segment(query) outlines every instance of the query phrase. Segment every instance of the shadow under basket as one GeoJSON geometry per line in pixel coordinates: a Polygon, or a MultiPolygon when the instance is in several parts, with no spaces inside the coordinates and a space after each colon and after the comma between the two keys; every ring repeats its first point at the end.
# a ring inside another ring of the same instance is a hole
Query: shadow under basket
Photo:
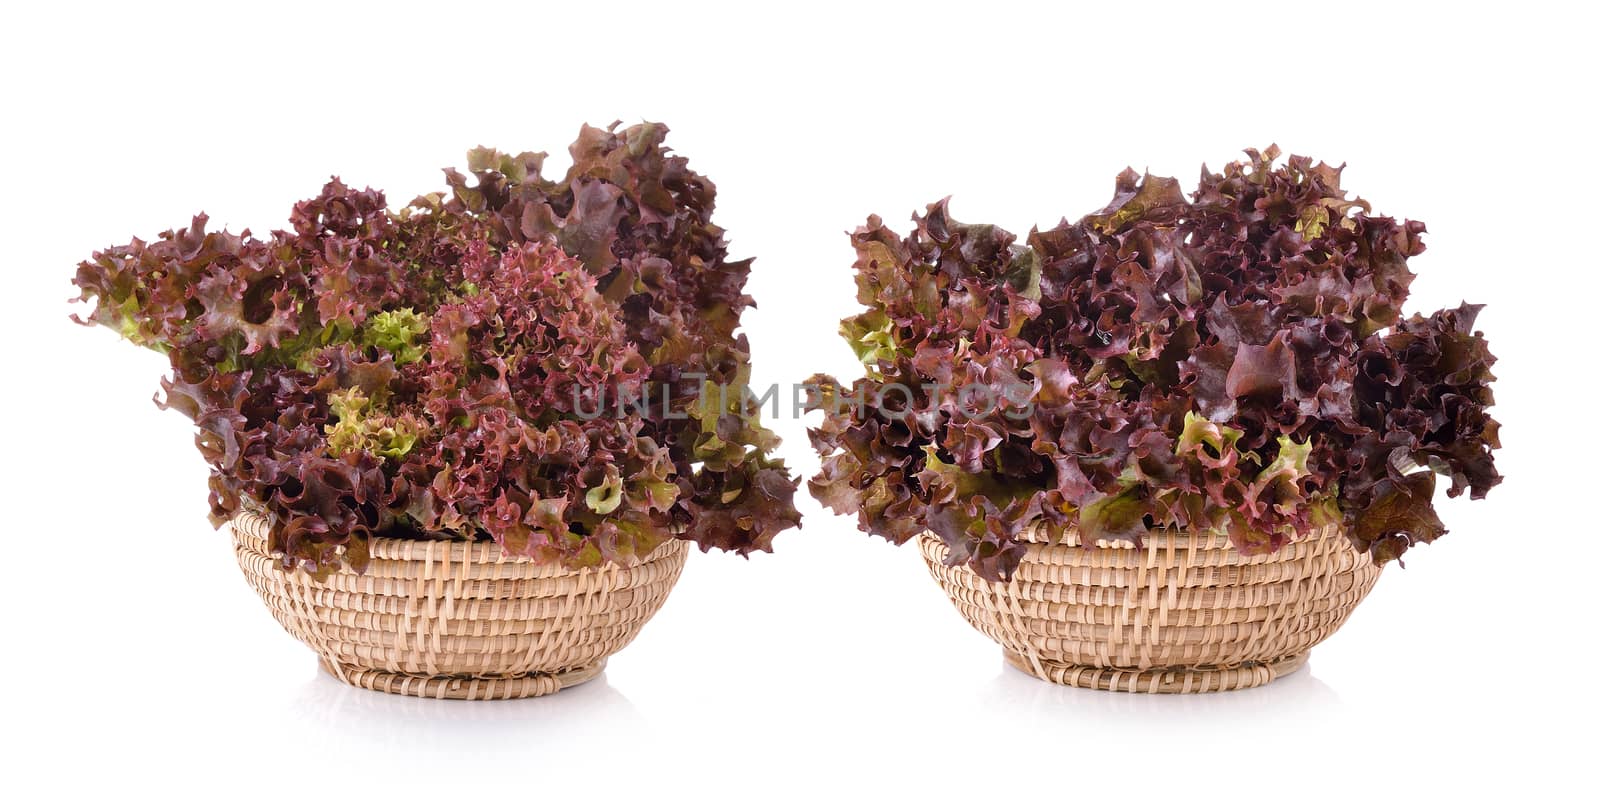
{"type": "Polygon", "coordinates": [[[495,543],[375,539],[370,542],[371,563],[362,575],[341,569],[319,582],[300,569],[286,570],[268,549],[269,519],[255,510],[237,512],[230,524],[236,556],[245,577],[286,630],[316,651],[325,669],[346,683],[378,691],[442,699],[507,699],[546,695],[596,677],[608,657],[632,641],[665,600],[685,564],[687,544],[672,539],[633,566],[610,564],[576,571],[503,554],[495,543]]]}
{"type": "Polygon", "coordinates": [[[918,536],[918,546],[933,575],[968,622],[1004,647],[1007,662],[1030,675],[1058,684],[1112,691],[1159,693],[1211,692],[1256,687],[1302,667],[1311,648],[1337,630],[1374,585],[1381,570],[1336,530],[1319,530],[1273,553],[1242,557],[1223,535],[1152,531],[1141,550],[1124,543],[1085,548],[1071,531],[1060,543],[1030,542],[1020,566],[1009,582],[985,581],[965,567],[944,566],[945,544],[928,532],[918,536]]]}

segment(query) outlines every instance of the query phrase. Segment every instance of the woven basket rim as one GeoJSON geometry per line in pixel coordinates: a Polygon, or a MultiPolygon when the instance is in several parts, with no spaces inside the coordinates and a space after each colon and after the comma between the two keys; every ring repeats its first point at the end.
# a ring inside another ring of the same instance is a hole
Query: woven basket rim
{"type": "MultiPolygon", "coordinates": [[[[572,575],[608,568],[631,568],[653,563],[680,550],[685,540],[670,538],[649,552],[629,560],[608,560],[596,566],[575,568],[508,553],[504,547],[492,541],[457,539],[404,539],[388,537],[373,537],[368,540],[368,555],[375,560],[392,561],[460,563],[465,560],[475,563],[522,565],[550,571],[551,576],[572,575]],[[446,552],[439,552],[440,547],[447,548],[446,552]]],[[[245,499],[233,515],[248,515],[257,518],[253,520],[230,519],[229,524],[232,530],[247,536],[264,547],[268,541],[273,516],[253,500],[245,499]]],[[[274,552],[266,556],[276,560],[281,554],[274,552]]]]}
{"type": "MultiPolygon", "coordinates": [[[[1149,530],[1142,540],[1142,548],[1206,549],[1221,549],[1234,547],[1225,532],[1208,529],[1199,529],[1164,526],[1149,530]]],[[[1020,542],[1033,545],[1078,547],[1084,546],[1077,528],[1068,527],[1059,541],[1049,539],[1046,530],[1035,523],[1022,530],[1016,538],[1020,542]]],[[[1336,526],[1315,527],[1304,534],[1291,537],[1284,547],[1299,543],[1315,541],[1330,533],[1343,533],[1343,528],[1336,526]]],[[[1093,544],[1099,548],[1122,549],[1136,549],[1135,543],[1125,540],[1099,540],[1093,544]]],[[[930,531],[923,531],[931,537],[938,540],[930,531]]]]}

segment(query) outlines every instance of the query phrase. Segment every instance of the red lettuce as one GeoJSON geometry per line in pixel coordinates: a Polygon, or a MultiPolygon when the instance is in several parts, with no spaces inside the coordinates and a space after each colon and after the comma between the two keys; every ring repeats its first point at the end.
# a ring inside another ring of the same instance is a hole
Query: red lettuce
{"type": "Polygon", "coordinates": [[[998,580],[1014,571],[1032,529],[1058,539],[1071,527],[1086,540],[1140,540],[1156,528],[1221,531],[1244,553],[1267,553],[1322,525],[1341,525],[1358,547],[1383,563],[1445,532],[1430,503],[1436,476],[1449,480],[1448,494],[1481,497],[1500,479],[1493,462],[1498,426],[1489,416],[1492,354],[1472,327],[1479,305],[1401,318],[1412,275],[1406,260],[1424,251],[1422,223],[1369,214],[1366,202],[1345,197],[1338,169],[1294,155],[1279,165],[1275,147],[1215,173],[1203,170],[1198,190],[1186,198],[1173,179],[1123,172],[1106,208],[1021,240],[1001,228],[956,222],[943,201],[930,206],[904,238],[873,217],[853,234],[859,300],[868,310],[843,322],[840,330],[866,365],[866,376],[847,386],[821,374],[811,380],[824,421],[810,436],[824,463],[809,488],[836,513],[857,513],[861,529],[899,543],[929,529],[951,548],[946,560],[998,580]]]}
{"type": "Polygon", "coordinates": [[[575,566],[641,556],[672,536],[742,553],[770,549],[774,534],[799,522],[792,498],[798,483],[771,454],[778,442],[743,401],[719,398],[749,382],[749,349],[737,330],[751,261],[728,261],[721,229],[710,221],[716,188],[661,144],[667,127],[648,123],[618,131],[585,127],[570,149],[575,164],[560,181],[541,175],[543,155],[478,149],[468,153],[469,174],[445,170],[448,188],[391,211],[380,191],[350,189],[336,179],[291,212],[290,228],[264,237],[208,230],[204,214],[189,227],[102,251],[80,264],[75,282],[93,306],[87,318],[170,357],[164,404],[196,421],[198,446],[211,466],[212,514],[219,525],[248,498],[273,513],[272,547],[315,574],[364,563],[370,537],[491,538],[513,553],[575,566]]]}

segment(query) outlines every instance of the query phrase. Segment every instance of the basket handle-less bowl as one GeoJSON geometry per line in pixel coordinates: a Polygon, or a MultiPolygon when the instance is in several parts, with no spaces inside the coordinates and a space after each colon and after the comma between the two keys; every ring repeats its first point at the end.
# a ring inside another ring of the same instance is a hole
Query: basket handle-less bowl
{"type": "Polygon", "coordinates": [[[680,540],[670,540],[633,566],[610,563],[577,571],[506,556],[495,543],[374,539],[369,545],[372,561],[362,575],[340,569],[319,582],[300,569],[286,570],[268,547],[269,517],[252,510],[241,510],[230,523],[237,560],[245,576],[280,624],[316,652],[329,672],[347,683],[378,691],[437,698],[498,699],[545,695],[594,678],[603,669],[606,658],[628,644],[662,605],[684,566],[688,546],[680,540]]]}
{"type": "Polygon", "coordinates": [[[1004,647],[1007,661],[1024,672],[1057,684],[1129,692],[1205,692],[1255,687],[1300,668],[1312,647],[1336,631],[1375,584],[1381,569],[1356,550],[1340,530],[1319,530],[1270,554],[1242,557],[1222,535],[1153,530],[1140,550],[1126,544],[1085,548],[1070,531],[1061,543],[1029,542],[1022,564],[1009,582],[995,583],[982,579],[965,567],[945,567],[946,545],[927,532],[918,537],[918,545],[936,580],[969,623],[1004,647]]]}

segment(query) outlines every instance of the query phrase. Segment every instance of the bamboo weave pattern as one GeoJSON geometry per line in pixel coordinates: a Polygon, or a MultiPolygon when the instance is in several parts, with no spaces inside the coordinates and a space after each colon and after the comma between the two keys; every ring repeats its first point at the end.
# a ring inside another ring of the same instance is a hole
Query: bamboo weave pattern
{"type": "Polygon", "coordinates": [[[919,547],[934,576],[966,621],[1003,646],[1008,662],[1026,673],[1058,684],[1127,692],[1210,692],[1262,685],[1303,665],[1310,648],[1335,632],[1374,585],[1380,571],[1337,530],[1323,530],[1267,555],[1241,557],[1224,536],[1170,531],[1152,531],[1141,551],[1126,543],[1084,549],[1070,532],[1059,545],[1034,540],[1012,580],[992,584],[963,567],[944,566],[945,544],[927,532],[918,537],[919,547]]]}
{"type": "Polygon", "coordinates": [[[580,571],[542,565],[524,558],[504,557],[495,543],[375,539],[370,542],[371,564],[362,575],[341,569],[319,583],[301,570],[286,571],[268,550],[269,519],[257,512],[243,509],[230,523],[236,557],[246,578],[284,629],[316,651],[329,673],[350,684],[384,692],[449,699],[503,699],[545,695],[598,676],[608,657],[632,641],[663,603],[686,563],[687,544],[671,540],[632,567],[609,564],[580,571]]]}

